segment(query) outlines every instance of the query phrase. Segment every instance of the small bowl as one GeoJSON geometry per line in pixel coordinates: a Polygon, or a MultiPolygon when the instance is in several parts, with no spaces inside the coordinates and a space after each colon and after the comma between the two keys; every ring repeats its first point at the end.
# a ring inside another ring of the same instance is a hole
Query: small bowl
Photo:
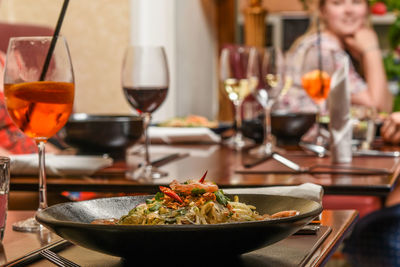
{"type": "Polygon", "coordinates": [[[131,146],[140,139],[143,133],[143,121],[140,116],[130,115],[93,115],[82,113],[76,113],[71,115],[68,122],[64,127],[61,135],[65,143],[78,149],[78,154],[87,154],[91,155],[96,154],[107,154],[114,158],[124,158],[126,149],[131,146]]]}
{"type": "MultiPolygon", "coordinates": [[[[315,122],[316,118],[316,114],[314,113],[301,112],[295,113],[275,111],[271,115],[271,129],[272,133],[276,138],[279,145],[297,145],[301,139],[302,136],[312,127],[315,122]]],[[[248,120],[243,122],[243,133],[245,137],[251,138],[258,143],[262,143],[264,134],[263,127],[264,115],[260,115],[259,117],[250,121],[248,120]]]]}
{"type": "Polygon", "coordinates": [[[316,120],[316,113],[299,112],[299,113],[278,112],[274,112],[271,116],[271,123],[272,133],[278,140],[278,142],[291,145],[298,144],[302,137],[314,124],[316,120]]]}

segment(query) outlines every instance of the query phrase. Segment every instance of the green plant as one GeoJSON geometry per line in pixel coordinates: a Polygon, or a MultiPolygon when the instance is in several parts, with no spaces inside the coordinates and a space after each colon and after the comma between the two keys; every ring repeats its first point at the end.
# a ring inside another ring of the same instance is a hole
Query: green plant
{"type": "Polygon", "coordinates": [[[388,55],[384,57],[384,64],[386,72],[387,78],[390,80],[400,80],[400,60],[398,56],[395,52],[391,51],[388,55]]]}
{"type": "MultiPolygon", "coordinates": [[[[400,10],[400,1],[396,0],[370,0],[369,3],[371,5],[377,2],[380,2],[385,3],[386,6],[388,11],[396,11],[400,10]]],[[[309,0],[305,0],[307,1],[309,0]]]]}

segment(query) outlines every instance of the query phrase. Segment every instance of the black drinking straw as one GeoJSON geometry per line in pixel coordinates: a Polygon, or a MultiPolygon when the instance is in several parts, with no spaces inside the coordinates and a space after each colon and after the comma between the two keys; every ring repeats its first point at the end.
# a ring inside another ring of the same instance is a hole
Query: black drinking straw
{"type": "Polygon", "coordinates": [[[67,7],[69,3],[69,0],[64,0],[64,2],[59,16],[55,30],[53,34],[49,49],[42,70],[40,77],[40,81],[44,81],[48,68],[57,40],[66,11],[67,7]]]}
{"type": "MultiPolygon", "coordinates": [[[[66,11],[69,1],[70,0],[64,0],[64,2],[59,16],[55,30],[53,34],[49,49],[43,66],[39,81],[44,81],[48,68],[56,43],[61,27],[66,11]]],[[[28,107],[28,111],[25,115],[26,120],[22,121],[21,127],[19,128],[24,131],[30,121],[30,117],[35,107],[35,103],[31,103],[28,107]]]]}
{"type": "Polygon", "coordinates": [[[325,95],[324,94],[324,88],[322,72],[323,71],[322,60],[321,38],[320,21],[319,16],[317,19],[317,40],[318,58],[318,62],[319,76],[321,85],[320,92],[321,96],[325,95]]]}

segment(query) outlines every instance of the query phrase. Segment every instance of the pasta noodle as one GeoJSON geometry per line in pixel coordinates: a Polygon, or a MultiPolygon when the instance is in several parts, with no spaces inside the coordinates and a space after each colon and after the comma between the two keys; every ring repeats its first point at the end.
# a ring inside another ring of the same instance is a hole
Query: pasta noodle
{"type": "Polygon", "coordinates": [[[176,224],[213,224],[237,222],[264,220],[297,215],[298,211],[287,211],[279,212],[279,216],[265,214],[261,215],[257,212],[255,206],[245,204],[240,202],[236,195],[232,201],[225,196],[222,190],[212,183],[204,181],[204,176],[199,182],[193,181],[188,181],[182,184],[174,180],[170,185],[170,188],[160,186],[160,191],[151,199],[147,199],[145,203],[140,204],[133,208],[128,214],[121,217],[116,224],[129,225],[153,225],[176,224]]]}

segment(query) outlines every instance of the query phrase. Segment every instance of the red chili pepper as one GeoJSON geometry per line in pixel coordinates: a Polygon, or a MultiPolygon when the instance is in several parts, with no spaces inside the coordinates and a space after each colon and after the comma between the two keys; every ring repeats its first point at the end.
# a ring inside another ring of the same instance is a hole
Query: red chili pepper
{"type": "Polygon", "coordinates": [[[203,183],[207,174],[208,170],[207,170],[199,181],[199,183],[203,183]]]}
{"type": "Polygon", "coordinates": [[[169,188],[163,186],[159,186],[160,190],[165,194],[181,203],[183,203],[182,199],[172,190],[169,188]]]}

